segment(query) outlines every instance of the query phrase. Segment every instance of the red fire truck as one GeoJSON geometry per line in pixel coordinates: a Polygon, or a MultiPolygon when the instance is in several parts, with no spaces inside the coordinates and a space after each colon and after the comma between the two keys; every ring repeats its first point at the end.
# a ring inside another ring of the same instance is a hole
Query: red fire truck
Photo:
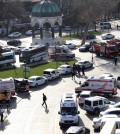
{"type": "Polygon", "coordinates": [[[120,40],[118,44],[115,40],[110,40],[110,41],[99,43],[93,43],[93,50],[96,54],[98,56],[113,57],[118,56],[120,53],[120,48],[119,50],[120,46],[119,48],[120,44],[120,40]]]}

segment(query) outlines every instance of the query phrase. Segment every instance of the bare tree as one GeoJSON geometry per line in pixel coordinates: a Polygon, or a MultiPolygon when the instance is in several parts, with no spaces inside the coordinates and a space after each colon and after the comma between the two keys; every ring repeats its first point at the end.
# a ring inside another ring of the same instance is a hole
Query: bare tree
{"type": "Polygon", "coordinates": [[[26,13],[22,4],[23,3],[16,1],[18,2],[8,2],[2,3],[2,6],[5,8],[2,8],[2,18],[1,16],[2,20],[5,20],[6,22],[6,26],[5,24],[7,31],[7,35],[8,33],[8,29],[10,20],[17,18],[21,18],[26,16],[26,13]]]}
{"type": "Polygon", "coordinates": [[[85,43],[86,37],[87,36],[89,27],[91,22],[95,22],[97,20],[105,19],[106,17],[109,13],[114,7],[116,3],[114,0],[96,0],[98,1],[94,0],[74,0],[73,4],[73,8],[72,11],[76,11],[77,15],[76,20],[77,20],[82,23],[85,23],[86,27],[85,26],[84,34],[82,42],[81,46],[82,45],[85,43]]]}

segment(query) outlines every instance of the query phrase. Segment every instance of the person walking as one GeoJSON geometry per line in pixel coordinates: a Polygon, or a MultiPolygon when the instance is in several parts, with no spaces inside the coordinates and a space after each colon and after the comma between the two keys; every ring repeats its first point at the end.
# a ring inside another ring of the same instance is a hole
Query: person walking
{"type": "Polygon", "coordinates": [[[117,65],[117,57],[115,55],[114,59],[114,63],[116,67],[117,65]]]}
{"type": "Polygon", "coordinates": [[[78,73],[79,78],[81,74],[80,75],[81,69],[79,64],[77,67],[78,73]]]}
{"type": "Polygon", "coordinates": [[[73,68],[72,73],[72,80],[75,80],[75,70],[73,68]]]}
{"type": "Polygon", "coordinates": [[[85,67],[83,64],[81,68],[82,74],[82,76],[85,76],[85,71],[84,73],[85,67]]]}
{"type": "Polygon", "coordinates": [[[43,101],[42,106],[45,104],[47,110],[47,106],[46,102],[47,98],[45,94],[43,92],[43,101]]]}
{"type": "Polygon", "coordinates": [[[2,106],[0,106],[0,110],[1,120],[1,122],[5,121],[3,119],[3,116],[4,110],[2,106]]]}

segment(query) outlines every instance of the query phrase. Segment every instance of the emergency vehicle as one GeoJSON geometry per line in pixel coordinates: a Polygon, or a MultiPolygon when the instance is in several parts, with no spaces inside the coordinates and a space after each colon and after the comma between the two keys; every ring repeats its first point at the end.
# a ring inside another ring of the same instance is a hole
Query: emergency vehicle
{"type": "Polygon", "coordinates": [[[65,125],[78,125],[79,123],[79,118],[78,113],[79,115],[78,107],[78,103],[76,95],[73,93],[68,93],[64,94],[61,100],[60,105],[60,111],[57,113],[60,114],[60,119],[59,124],[61,127],[65,125]]]}
{"type": "Polygon", "coordinates": [[[107,43],[104,42],[100,43],[93,43],[92,49],[94,53],[95,52],[96,55],[99,56],[112,57],[118,56],[120,52],[119,53],[118,45],[115,44],[110,41],[105,42],[107,43]]]}
{"type": "Polygon", "coordinates": [[[75,55],[67,46],[63,45],[52,45],[54,46],[49,46],[48,51],[49,56],[52,58],[57,58],[55,57],[60,58],[74,58],[75,56],[75,55]]]}
{"type": "Polygon", "coordinates": [[[10,98],[14,95],[15,95],[15,86],[14,79],[12,78],[8,78],[2,79],[1,77],[0,82],[0,101],[10,98]]]}
{"type": "Polygon", "coordinates": [[[108,75],[104,76],[106,75],[102,75],[99,77],[93,76],[88,78],[85,82],[80,85],[80,87],[75,88],[75,93],[80,93],[82,91],[86,91],[84,90],[91,91],[92,91],[92,94],[95,95],[108,95],[106,96],[112,95],[116,95],[117,93],[117,83],[116,78],[107,76],[108,75]]]}

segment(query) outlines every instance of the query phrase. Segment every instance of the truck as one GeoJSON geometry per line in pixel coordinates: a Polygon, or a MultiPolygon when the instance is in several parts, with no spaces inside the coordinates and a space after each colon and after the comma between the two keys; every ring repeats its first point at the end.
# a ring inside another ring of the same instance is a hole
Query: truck
{"type": "Polygon", "coordinates": [[[115,78],[111,76],[110,77],[106,75],[100,75],[102,76],[97,77],[99,76],[92,76],[90,77],[78,87],[75,88],[75,93],[80,93],[82,91],[91,91],[92,93],[92,95],[98,95],[105,96],[116,95],[117,93],[117,82],[116,78],[115,78]]]}
{"type": "Polygon", "coordinates": [[[50,47],[49,45],[48,52],[49,56],[52,58],[58,58],[56,59],[61,58],[59,59],[64,58],[74,58],[75,56],[75,55],[67,46],[63,45],[51,45],[50,47]]]}
{"type": "Polygon", "coordinates": [[[0,79],[0,102],[1,102],[7,99],[7,100],[10,99],[14,94],[15,96],[15,85],[14,80],[11,76],[10,78],[3,78],[5,79],[1,78],[0,79]]]}
{"type": "Polygon", "coordinates": [[[79,118],[78,113],[79,115],[78,107],[78,103],[77,98],[75,94],[76,93],[65,93],[67,94],[63,94],[60,104],[60,111],[57,113],[60,114],[60,119],[59,124],[61,127],[65,125],[78,125],[79,123],[79,118]]]}
{"type": "Polygon", "coordinates": [[[115,42],[114,44],[112,39],[111,41],[104,42],[98,43],[93,43],[92,47],[93,53],[94,51],[97,56],[111,57],[115,57],[119,55],[120,54],[119,45],[118,46],[115,42]]]}

